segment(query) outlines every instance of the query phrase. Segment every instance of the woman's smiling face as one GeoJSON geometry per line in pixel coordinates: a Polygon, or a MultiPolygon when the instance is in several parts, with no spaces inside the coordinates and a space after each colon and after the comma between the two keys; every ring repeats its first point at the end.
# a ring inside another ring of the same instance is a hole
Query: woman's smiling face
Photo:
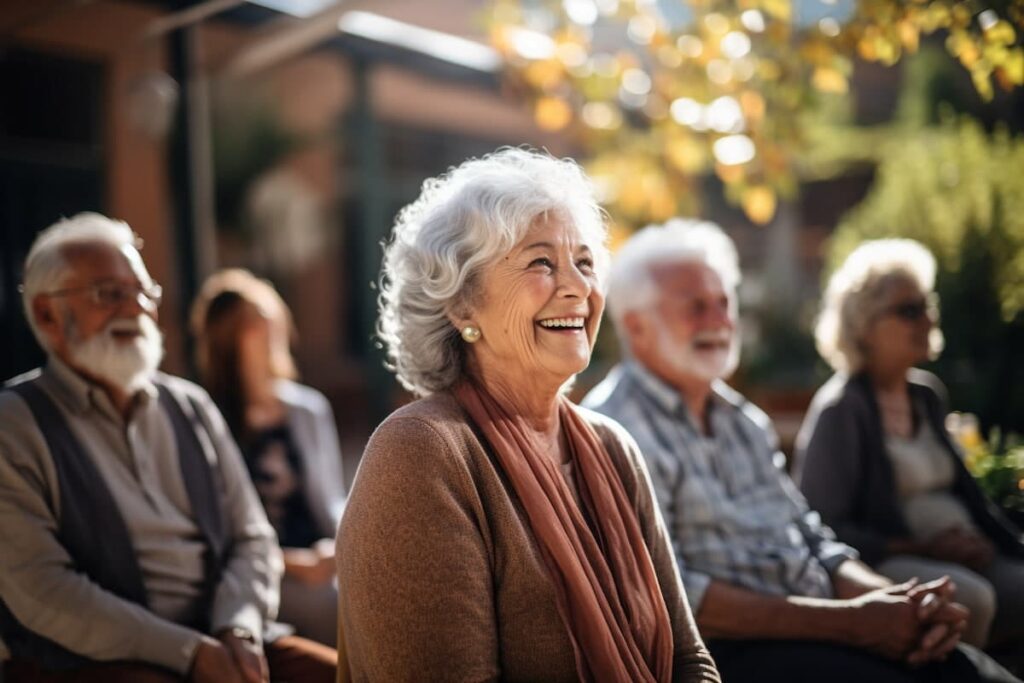
{"type": "Polygon", "coordinates": [[[588,365],[604,306],[604,298],[595,269],[595,245],[588,245],[577,226],[565,214],[549,213],[537,217],[519,244],[482,273],[466,324],[473,324],[481,330],[481,339],[468,348],[471,356],[485,377],[492,374],[515,378],[519,381],[551,383],[559,386],[588,365]]]}

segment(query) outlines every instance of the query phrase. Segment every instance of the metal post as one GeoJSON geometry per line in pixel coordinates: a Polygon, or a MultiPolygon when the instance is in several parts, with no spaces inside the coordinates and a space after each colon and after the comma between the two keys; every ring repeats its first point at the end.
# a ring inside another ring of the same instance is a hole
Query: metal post
{"type": "Polygon", "coordinates": [[[384,356],[373,340],[377,315],[376,297],[379,291],[371,283],[377,283],[382,254],[380,243],[386,238],[389,227],[387,177],[379,129],[373,113],[369,66],[363,59],[355,59],[353,66],[355,85],[354,105],[348,116],[348,128],[354,154],[358,225],[358,230],[352,232],[351,247],[356,257],[353,262],[355,287],[352,293],[352,303],[357,323],[356,352],[363,359],[374,420],[383,418],[391,408],[390,400],[394,379],[383,366],[384,356]]]}
{"type": "MultiPolygon", "coordinates": [[[[213,216],[213,182],[209,106],[207,82],[200,69],[199,27],[192,26],[173,31],[169,37],[171,74],[179,83],[180,96],[169,156],[174,213],[174,229],[180,300],[176,316],[183,330],[187,329],[188,308],[198,291],[202,279],[212,271],[216,264],[215,222],[213,216]]],[[[183,335],[187,359],[192,360],[192,342],[188,335],[183,335]]]]}

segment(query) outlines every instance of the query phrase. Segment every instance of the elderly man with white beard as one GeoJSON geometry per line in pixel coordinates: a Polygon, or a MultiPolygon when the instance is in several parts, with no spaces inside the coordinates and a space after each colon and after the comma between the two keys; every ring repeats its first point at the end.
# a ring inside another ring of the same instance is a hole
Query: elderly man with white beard
{"type": "Polygon", "coordinates": [[[32,331],[48,355],[46,367],[11,381],[0,394],[0,631],[8,659],[3,664],[4,682],[138,681],[259,682],[275,679],[333,681],[336,651],[267,628],[276,610],[282,561],[275,537],[223,420],[204,391],[188,381],[157,372],[164,349],[156,317],[162,289],[149,277],[128,224],[85,212],[42,231],[29,251],[24,272],[23,302],[32,331]]]}
{"type": "Polygon", "coordinates": [[[701,631],[725,681],[811,681],[892,683],[946,681],[1015,681],[982,653],[958,644],[967,610],[949,599],[954,589],[949,580],[895,585],[860,562],[854,549],[837,542],[782,470],[784,459],[767,416],[723,382],[738,365],[737,294],[740,276],[735,246],[719,227],[705,222],[676,220],[639,231],[618,251],[609,281],[608,302],[625,358],[584,400],[584,405],[618,420],[636,439],[644,456],[673,545],[686,593],[701,631]]]}

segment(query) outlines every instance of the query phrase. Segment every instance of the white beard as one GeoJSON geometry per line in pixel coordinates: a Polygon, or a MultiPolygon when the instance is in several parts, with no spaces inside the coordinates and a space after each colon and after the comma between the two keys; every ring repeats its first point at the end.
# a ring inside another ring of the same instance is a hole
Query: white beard
{"type": "Polygon", "coordinates": [[[83,342],[78,339],[78,333],[73,321],[69,321],[67,330],[71,357],[75,364],[104,380],[108,381],[129,394],[133,394],[145,386],[159,366],[163,357],[163,336],[150,316],[140,315],[135,319],[114,319],[105,329],[83,342]],[[120,342],[112,335],[116,331],[130,331],[142,333],[131,342],[120,342]]]}
{"type": "Polygon", "coordinates": [[[669,350],[664,353],[664,359],[679,375],[696,377],[702,381],[711,382],[718,379],[724,379],[733,373],[738,365],[739,357],[738,335],[735,331],[700,332],[688,344],[681,346],[671,338],[664,326],[658,325],[658,344],[661,349],[669,350]],[[697,344],[703,341],[719,341],[728,343],[727,349],[699,350],[697,344]]]}

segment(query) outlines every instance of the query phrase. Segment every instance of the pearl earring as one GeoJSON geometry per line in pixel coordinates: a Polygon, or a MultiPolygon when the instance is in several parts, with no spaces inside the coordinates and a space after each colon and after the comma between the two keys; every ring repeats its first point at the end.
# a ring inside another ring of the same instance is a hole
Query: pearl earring
{"type": "Polygon", "coordinates": [[[475,326],[469,325],[461,329],[461,336],[466,342],[472,344],[477,342],[481,337],[481,330],[475,326]]]}

